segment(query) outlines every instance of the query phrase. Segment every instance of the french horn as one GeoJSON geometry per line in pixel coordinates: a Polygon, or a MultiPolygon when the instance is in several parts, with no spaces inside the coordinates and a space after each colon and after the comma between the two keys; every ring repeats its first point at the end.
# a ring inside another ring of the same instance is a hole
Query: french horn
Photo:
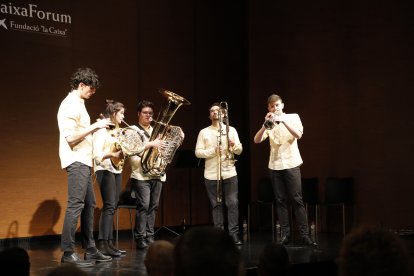
{"type": "Polygon", "coordinates": [[[127,157],[139,154],[143,152],[145,146],[144,141],[145,143],[145,138],[141,130],[140,130],[135,126],[131,126],[127,124],[123,120],[123,123],[127,125],[127,127],[118,129],[115,134],[116,142],[111,145],[111,152],[116,152],[121,150],[123,154],[123,158],[119,158],[111,157],[110,159],[112,164],[116,169],[121,170],[127,157]]]}

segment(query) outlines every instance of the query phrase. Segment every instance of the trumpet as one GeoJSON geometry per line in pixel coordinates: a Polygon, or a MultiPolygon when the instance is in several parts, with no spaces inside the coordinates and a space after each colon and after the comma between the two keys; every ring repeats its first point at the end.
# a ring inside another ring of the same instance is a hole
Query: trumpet
{"type": "Polygon", "coordinates": [[[279,112],[274,112],[269,119],[265,120],[265,121],[263,125],[267,130],[270,130],[274,128],[275,124],[279,124],[281,122],[277,121],[277,116],[281,115],[281,113],[279,112]]]}

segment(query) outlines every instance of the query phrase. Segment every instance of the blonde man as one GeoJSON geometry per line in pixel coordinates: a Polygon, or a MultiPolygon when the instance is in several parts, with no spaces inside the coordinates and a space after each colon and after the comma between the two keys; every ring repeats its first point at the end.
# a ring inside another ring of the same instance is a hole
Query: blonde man
{"type": "Polygon", "coordinates": [[[269,138],[270,148],[270,156],[268,165],[274,194],[275,195],[279,222],[281,226],[281,244],[286,245],[290,242],[290,227],[287,203],[291,199],[300,233],[302,242],[308,246],[316,246],[316,244],[309,236],[307,217],[302,197],[301,184],[301,175],[300,166],[303,162],[299,151],[297,141],[303,136],[303,126],[298,114],[287,114],[283,112],[284,104],[280,96],[273,94],[268,98],[267,105],[268,112],[265,117],[265,124],[259,129],[254,138],[254,143],[260,143],[269,138]],[[264,127],[268,124],[270,126],[264,127]]]}

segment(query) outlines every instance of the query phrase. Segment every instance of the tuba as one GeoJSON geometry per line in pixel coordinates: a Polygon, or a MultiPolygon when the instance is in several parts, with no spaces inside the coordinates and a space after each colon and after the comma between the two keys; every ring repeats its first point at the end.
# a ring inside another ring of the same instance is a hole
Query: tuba
{"type": "Polygon", "coordinates": [[[142,154],[141,163],[143,172],[151,176],[159,177],[164,175],[167,167],[172,161],[175,153],[177,149],[181,144],[183,140],[181,136],[181,128],[177,126],[171,126],[169,123],[175,113],[181,105],[188,105],[191,103],[184,98],[170,91],[162,89],[160,92],[163,96],[167,98],[167,106],[162,110],[160,112],[157,118],[154,122],[153,130],[149,140],[152,141],[158,138],[164,141],[165,147],[160,148],[152,147],[145,150],[142,154]]]}

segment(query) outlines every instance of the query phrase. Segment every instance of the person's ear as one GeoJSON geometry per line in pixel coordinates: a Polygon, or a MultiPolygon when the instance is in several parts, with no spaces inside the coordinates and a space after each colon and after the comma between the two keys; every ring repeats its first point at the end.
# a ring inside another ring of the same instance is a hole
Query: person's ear
{"type": "Polygon", "coordinates": [[[87,86],[82,82],[80,82],[78,86],[78,89],[82,89],[83,88],[87,86]]]}

